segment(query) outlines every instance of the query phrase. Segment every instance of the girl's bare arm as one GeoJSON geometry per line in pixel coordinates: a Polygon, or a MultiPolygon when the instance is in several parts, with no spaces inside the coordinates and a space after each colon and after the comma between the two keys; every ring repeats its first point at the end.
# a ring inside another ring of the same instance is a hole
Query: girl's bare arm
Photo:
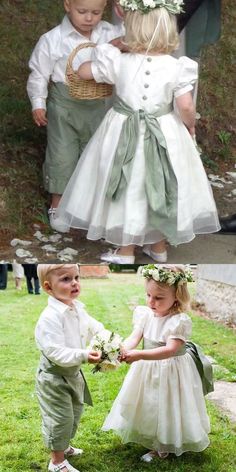
{"type": "Polygon", "coordinates": [[[125,358],[125,362],[130,363],[131,363],[138,360],[157,360],[166,359],[172,357],[174,357],[177,352],[182,346],[184,343],[182,340],[178,339],[170,339],[165,346],[156,348],[157,349],[137,350],[128,350],[126,353],[125,358]]]}
{"type": "Polygon", "coordinates": [[[137,346],[142,338],[142,333],[139,329],[135,329],[128,338],[126,338],[123,344],[124,351],[125,350],[129,350],[134,348],[137,347],[137,346]]]}
{"type": "Polygon", "coordinates": [[[191,93],[192,92],[188,92],[178,97],[176,97],[176,103],[181,119],[188,129],[191,135],[195,135],[195,120],[196,112],[191,93]]]}
{"type": "Polygon", "coordinates": [[[91,65],[91,61],[87,61],[89,62],[85,62],[79,67],[77,72],[79,77],[80,78],[84,80],[92,80],[93,78],[92,70],[91,65]]]}

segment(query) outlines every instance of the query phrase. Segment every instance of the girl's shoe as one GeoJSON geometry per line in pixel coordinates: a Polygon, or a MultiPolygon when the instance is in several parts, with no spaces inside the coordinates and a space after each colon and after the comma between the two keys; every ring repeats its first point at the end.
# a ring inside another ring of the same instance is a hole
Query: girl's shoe
{"type": "Polygon", "coordinates": [[[145,454],[142,457],[141,455],[141,459],[143,462],[150,463],[156,456],[157,458],[157,452],[155,451],[149,451],[149,452],[145,454]]]}
{"type": "Polygon", "coordinates": [[[158,456],[162,459],[164,459],[168,457],[169,455],[169,453],[167,452],[163,452],[157,451],[158,456]]]}
{"type": "Polygon", "coordinates": [[[161,252],[162,253],[157,253],[151,250],[151,246],[149,245],[145,245],[142,250],[143,253],[147,255],[155,261],[161,263],[165,263],[167,260],[167,251],[161,252]]]}
{"type": "Polygon", "coordinates": [[[50,208],[48,211],[49,221],[51,228],[56,231],[63,233],[65,233],[69,232],[69,228],[67,224],[61,221],[60,220],[60,219],[55,217],[56,208],[50,208]]]}
{"type": "Polygon", "coordinates": [[[100,257],[101,260],[109,263],[120,264],[134,264],[135,260],[135,256],[133,256],[119,255],[119,250],[120,248],[115,249],[117,250],[110,250],[106,253],[102,254],[100,257]]]}
{"type": "Polygon", "coordinates": [[[78,448],[72,447],[74,446],[69,445],[69,446],[64,452],[64,454],[68,457],[81,455],[83,452],[83,450],[78,448]]]}
{"type": "Polygon", "coordinates": [[[53,464],[53,463],[51,460],[48,467],[48,471],[51,472],[71,472],[79,472],[79,470],[74,468],[67,460],[65,460],[61,463],[57,464],[53,464]]]}
{"type": "Polygon", "coordinates": [[[159,457],[162,459],[164,459],[168,457],[169,453],[168,452],[152,451],[147,452],[149,453],[144,454],[141,458],[141,460],[148,463],[151,462],[154,458],[158,456],[159,457]]]}

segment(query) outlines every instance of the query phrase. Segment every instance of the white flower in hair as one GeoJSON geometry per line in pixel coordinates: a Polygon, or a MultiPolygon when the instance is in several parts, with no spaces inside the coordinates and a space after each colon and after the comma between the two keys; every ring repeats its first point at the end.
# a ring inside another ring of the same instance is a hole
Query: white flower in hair
{"type": "Polygon", "coordinates": [[[154,280],[158,282],[160,280],[159,271],[155,269],[153,270],[151,275],[154,280]]]}
{"type": "Polygon", "coordinates": [[[119,4],[126,10],[136,11],[137,10],[143,13],[147,13],[151,10],[155,8],[159,8],[161,7],[166,8],[169,12],[173,14],[177,14],[183,11],[183,0],[119,0],[119,4]]]}
{"type": "Polygon", "coordinates": [[[143,0],[143,2],[144,6],[152,8],[155,8],[156,6],[155,1],[153,0],[143,0]]]}
{"type": "Polygon", "coordinates": [[[165,283],[171,286],[175,284],[182,285],[188,282],[193,282],[194,280],[193,275],[191,271],[188,266],[176,266],[168,265],[154,264],[150,264],[142,267],[142,275],[146,278],[155,280],[156,282],[160,282],[165,283]]]}

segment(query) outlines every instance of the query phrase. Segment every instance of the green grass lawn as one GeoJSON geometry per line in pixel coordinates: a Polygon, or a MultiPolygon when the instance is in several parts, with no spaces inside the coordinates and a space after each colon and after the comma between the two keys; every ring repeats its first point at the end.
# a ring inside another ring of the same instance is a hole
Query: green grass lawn
{"type": "MultiPolygon", "coordinates": [[[[1,426],[0,445],[0,472],[27,472],[47,470],[48,454],[44,447],[41,436],[39,411],[34,389],[34,378],[39,356],[34,340],[34,327],[39,316],[47,301],[46,293],[40,296],[28,295],[25,285],[20,293],[16,291],[10,274],[8,288],[4,291],[0,291],[0,362],[1,366],[0,391],[0,422],[1,426]]],[[[84,448],[84,456],[70,462],[82,472],[125,472],[129,471],[194,472],[236,472],[235,453],[235,438],[236,428],[212,403],[207,402],[212,425],[211,446],[202,453],[187,453],[178,458],[172,456],[164,461],[158,460],[152,464],[144,464],[138,459],[144,452],[143,447],[134,444],[122,445],[116,434],[101,432],[101,425],[120,387],[129,366],[123,365],[116,373],[100,374],[91,374],[92,367],[88,365],[83,368],[94,398],[94,408],[86,407],[74,444],[84,448]]],[[[112,274],[109,279],[91,280],[82,280],[82,289],[81,300],[85,303],[88,312],[102,322],[107,328],[118,332],[123,336],[127,336],[131,330],[132,310],[135,305],[145,303],[143,284],[143,280],[136,275],[112,274]]],[[[193,324],[193,340],[200,344],[206,353],[211,355],[230,371],[231,380],[235,379],[235,364],[236,352],[235,333],[231,329],[197,316],[191,313],[193,324]]],[[[224,373],[220,377],[225,380],[224,373]]]]}

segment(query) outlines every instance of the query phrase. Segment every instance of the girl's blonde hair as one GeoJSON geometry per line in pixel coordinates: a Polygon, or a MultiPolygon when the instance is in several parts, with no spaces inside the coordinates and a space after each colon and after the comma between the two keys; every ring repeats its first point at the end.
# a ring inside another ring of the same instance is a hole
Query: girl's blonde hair
{"type": "Polygon", "coordinates": [[[153,52],[168,54],[178,48],[179,42],[179,36],[177,30],[176,16],[170,13],[165,8],[162,7],[153,9],[149,12],[144,14],[139,11],[127,11],[125,14],[125,26],[126,32],[124,40],[125,44],[131,52],[142,52],[147,50],[153,52]]]}
{"type": "Polygon", "coordinates": [[[66,269],[70,269],[71,267],[75,267],[79,270],[78,264],[39,264],[37,267],[37,272],[41,287],[44,288],[44,282],[49,280],[48,279],[48,278],[51,272],[64,268],[66,271],[66,269]]]}
{"type": "MultiPolygon", "coordinates": [[[[175,296],[176,300],[173,305],[169,310],[169,314],[174,314],[184,312],[189,310],[190,308],[190,295],[188,290],[187,283],[185,282],[181,284],[180,283],[176,283],[172,285],[162,282],[158,282],[154,280],[154,279],[150,277],[151,278],[147,278],[147,281],[151,281],[151,280],[164,292],[168,290],[172,290],[175,292],[175,296]]],[[[182,271],[182,269],[177,269],[178,271],[182,271]]]]}

